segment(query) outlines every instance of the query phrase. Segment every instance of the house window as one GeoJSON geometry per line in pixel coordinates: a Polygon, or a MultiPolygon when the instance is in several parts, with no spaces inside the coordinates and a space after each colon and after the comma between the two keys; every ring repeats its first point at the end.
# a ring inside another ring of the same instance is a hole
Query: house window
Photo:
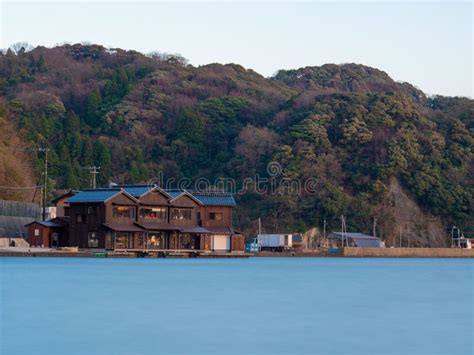
{"type": "Polygon", "coordinates": [[[88,206],[87,213],[88,215],[92,215],[96,214],[96,210],[95,206],[88,206]]]}
{"type": "Polygon", "coordinates": [[[117,207],[113,207],[113,217],[118,218],[135,218],[135,208],[133,207],[128,207],[121,206],[117,207]]]}
{"type": "Polygon", "coordinates": [[[209,215],[209,219],[211,220],[222,221],[223,219],[223,213],[221,212],[210,212],[209,215]]]}
{"type": "Polygon", "coordinates": [[[148,236],[147,245],[148,248],[157,249],[163,249],[164,247],[164,237],[163,233],[153,233],[148,236]]]}
{"type": "Polygon", "coordinates": [[[98,238],[98,233],[94,231],[92,232],[88,232],[88,247],[91,248],[98,248],[99,241],[98,238]]]}
{"type": "Polygon", "coordinates": [[[191,220],[192,213],[191,209],[172,209],[171,214],[171,218],[174,220],[191,220]]]}
{"type": "Polygon", "coordinates": [[[76,222],[79,223],[84,223],[86,220],[86,216],[82,214],[76,214],[76,222]]]}
{"type": "Polygon", "coordinates": [[[37,236],[39,236],[40,232],[40,230],[39,229],[35,229],[34,231],[34,235],[37,236]]]}
{"type": "Polygon", "coordinates": [[[115,248],[118,249],[125,249],[129,248],[130,234],[129,232],[117,232],[115,236],[115,248]]]}
{"type": "Polygon", "coordinates": [[[70,217],[70,208],[68,207],[64,207],[64,216],[68,217],[69,215],[70,217]]]}
{"type": "Polygon", "coordinates": [[[167,217],[167,209],[164,207],[159,207],[157,208],[141,208],[139,212],[139,217],[148,220],[157,220],[166,221],[167,217]]]}

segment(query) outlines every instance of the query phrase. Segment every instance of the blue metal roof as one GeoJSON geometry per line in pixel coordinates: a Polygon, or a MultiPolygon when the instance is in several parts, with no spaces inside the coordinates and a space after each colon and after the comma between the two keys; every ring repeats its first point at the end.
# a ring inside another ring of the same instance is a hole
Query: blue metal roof
{"type": "MultiPolygon", "coordinates": [[[[354,242],[356,246],[361,247],[384,247],[383,242],[379,238],[361,233],[354,233],[350,232],[348,233],[344,233],[344,238],[348,240],[350,239],[354,242]]],[[[327,237],[330,239],[342,240],[342,232],[333,232],[327,237]]]]}
{"type": "Polygon", "coordinates": [[[59,224],[55,223],[50,220],[45,220],[47,221],[38,221],[38,223],[44,226],[49,227],[63,227],[59,224]]]}
{"type": "Polygon", "coordinates": [[[179,190],[164,190],[172,197],[170,198],[175,198],[181,194],[182,194],[183,191],[179,190]]]}
{"type": "MultiPolygon", "coordinates": [[[[188,191],[190,193],[200,201],[203,205],[224,206],[235,206],[236,202],[232,194],[222,193],[217,192],[217,193],[196,192],[188,191]]],[[[183,193],[183,190],[165,190],[172,198],[176,198],[178,196],[183,193]]]]}
{"type": "Polygon", "coordinates": [[[139,197],[153,188],[153,186],[150,186],[144,185],[142,186],[123,186],[123,188],[126,192],[135,197],[139,197]]]}
{"type": "MultiPolygon", "coordinates": [[[[377,239],[376,237],[369,235],[361,233],[353,232],[345,232],[344,235],[346,237],[362,239],[377,239]]],[[[343,233],[341,232],[333,232],[330,234],[335,236],[333,237],[337,237],[341,238],[343,233]]]]}
{"type": "Polygon", "coordinates": [[[54,222],[50,219],[51,220],[39,221],[35,221],[37,220],[27,223],[29,224],[25,224],[25,226],[28,226],[35,223],[42,225],[46,227],[62,227],[62,225],[54,222]]]}
{"type": "Polygon", "coordinates": [[[230,194],[205,194],[193,193],[193,197],[194,196],[204,204],[202,205],[224,206],[235,206],[236,204],[234,197],[230,194]]]}
{"type": "MultiPolygon", "coordinates": [[[[92,190],[86,190],[78,192],[66,201],[70,203],[102,203],[117,193],[122,189],[136,198],[141,196],[153,188],[153,186],[143,185],[124,185],[122,186],[117,186],[110,188],[104,188],[92,190]]],[[[236,204],[233,195],[224,193],[206,193],[202,192],[198,193],[189,192],[195,197],[204,205],[219,206],[235,206],[236,204]]],[[[175,198],[184,192],[184,190],[164,190],[171,198],[175,198]]]]}
{"type": "Polygon", "coordinates": [[[377,238],[352,238],[355,244],[359,247],[369,247],[378,248],[383,246],[382,242],[377,238]]]}
{"type": "Polygon", "coordinates": [[[120,189],[114,188],[106,188],[108,189],[103,189],[87,190],[79,192],[73,196],[68,199],[67,202],[72,203],[100,203],[105,201],[119,192],[120,192],[120,189]]]}

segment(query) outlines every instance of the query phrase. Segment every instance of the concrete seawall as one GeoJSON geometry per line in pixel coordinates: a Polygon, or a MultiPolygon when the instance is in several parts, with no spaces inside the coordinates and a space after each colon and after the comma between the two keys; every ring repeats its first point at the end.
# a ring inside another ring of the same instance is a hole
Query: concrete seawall
{"type": "Polygon", "coordinates": [[[350,257],[366,257],[421,258],[474,258],[474,249],[429,248],[367,248],[345,247],[342,253],[330,254],[324,251],[300,252],[285,252],[281,253],[277,252],[273,253],[269,252],[255,253],[213,253],[205,252],[201,253],[187,252],[172,252],[165,254],[152,252],[147,255],[140,255],[134,252],[96,252],[88,250],[84,251],[75,251],[57,250],[37,248],[0,248],[0,256],[51,257],[97,257],[120,258],[133,258],[138,257],[155,258],[159,257],[180,258],[189,258],[193,257],[204,258],[237,258],[260,257],[335,257],[339,256],[350,257]]]}
{"type": "Polygon", "coordinates": [[[430,258],[474,258],[474,249],[446,248],[367,248],[345,247],[343,251],[343,256],[352,257],[407,257],[430,258]]]}
{"type": "Polygon", "coordinates": [[[74,257],[127,258],[204,258],[247,258],[251,256],[251,254],[242,252],[232,252],[227,253],[217,252],[174,251],[160,252],[151,250],[146,253],[117,251],[109,251],[77,250],[77,248],[64,248],[67,250],[62,250],[42,248],[15,248],[0,248],[0,257],[74,257]]]}

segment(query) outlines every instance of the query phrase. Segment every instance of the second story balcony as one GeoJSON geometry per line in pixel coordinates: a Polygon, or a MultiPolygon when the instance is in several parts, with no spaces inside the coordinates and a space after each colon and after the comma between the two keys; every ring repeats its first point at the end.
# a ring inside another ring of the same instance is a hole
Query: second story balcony
{"type": "Polygon", "coordinates": [[[168,221],[168,208],[166,207],[139,207],[138,222],[153,223],[167,223],[168,221]]]}
{"type": "Polygon", "coordinates": [[[134,206],[113,206],[112,209],[112,218],[111,222],[113,223],[122,224],[131,224],[135,222],[136,218],[136,207],[134,206]]]}

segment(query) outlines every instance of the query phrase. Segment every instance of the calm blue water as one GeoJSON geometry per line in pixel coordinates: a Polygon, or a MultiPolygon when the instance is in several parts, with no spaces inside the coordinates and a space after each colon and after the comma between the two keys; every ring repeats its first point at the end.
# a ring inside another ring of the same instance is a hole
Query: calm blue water
{"type": "Polygon", "coordinates": [[[473,354],[474,261],[465,259],[384,259],[298,258],[260,258],[229,260],[42,258],[0,258],[0,353],[5,355],[24,354],[85,354],[239,354],[473,354]]]}

